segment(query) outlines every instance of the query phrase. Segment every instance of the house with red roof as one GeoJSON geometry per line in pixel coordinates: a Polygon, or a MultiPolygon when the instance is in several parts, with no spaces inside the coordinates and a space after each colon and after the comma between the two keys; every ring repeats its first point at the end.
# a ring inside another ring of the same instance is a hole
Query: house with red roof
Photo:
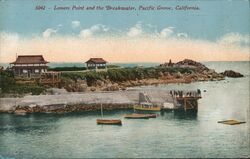
{"type": "Polygon", "coordinates": [[[107,69],[107,61],[102,58],[90,58],[89,60],[85,62],[86,64],[87,70],[94,70],[103,69],[107,69]]]}
{"type": "Polygon", "coordinates": [[[42,55],[19,55],[14,62],[10,63],[11,69],[13,70],[14,74],[15,77],[32,78],[38,78],[40,77],[42,73],[47,72],[47,68],[48,68],[47,64],[48,62],[44,59],[42,55]]]}

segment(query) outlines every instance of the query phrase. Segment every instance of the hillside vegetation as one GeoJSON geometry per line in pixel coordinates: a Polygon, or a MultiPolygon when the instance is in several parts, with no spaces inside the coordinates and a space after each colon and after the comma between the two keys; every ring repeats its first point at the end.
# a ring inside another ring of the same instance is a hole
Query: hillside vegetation
{"type": "Polygon", "coordinates": [[[38,95],[42,93],[45,89],[45,87],[40,85],[35,81],[32,83],[18,83],[14,78],[14,76],[12,72],[10,71],[0,71],[0,97],[1,97],[5,94],[9,94],[20,95],[29,93],[30,94],[34,95],[38,95]]]}
{"type": "Polygon", "coordinates": [[[93,71],[85,72],[67,72],[62,74],[63,79],[70,79],[75,81],[75,82],[80,79],[82,80],[86,80],[86,81],[88,85],[89,86],[93,85],[97,80],[109,80],[112,82],[124,82],[130,80],[138,80],[150,78],[159,78],[161,73],[166,73],[166,72],[171,74],[180,72],[182,74],[189,73],[189,74],[194,70],[190,68],[171,68],[155,67],[152,67],[148,68],[128,68],[112,69],[108,69],[108,71],[103,71],[97,72],[93,71]]]}

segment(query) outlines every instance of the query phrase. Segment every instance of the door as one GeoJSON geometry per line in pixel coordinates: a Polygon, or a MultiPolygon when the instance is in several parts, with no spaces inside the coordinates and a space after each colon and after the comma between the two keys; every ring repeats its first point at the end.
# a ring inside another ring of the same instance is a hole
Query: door
{"type": "Polygon", "coordinates": [[[31,76],[31,70],[28,70],[28,78],[32,77],[31,76]]]}

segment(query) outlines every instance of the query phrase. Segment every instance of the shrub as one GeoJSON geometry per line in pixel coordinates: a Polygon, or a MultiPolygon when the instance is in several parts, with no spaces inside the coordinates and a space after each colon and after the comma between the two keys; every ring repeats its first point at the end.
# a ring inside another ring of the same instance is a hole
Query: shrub
{"type": "Polygon", "coordinates": [[[45,89],[44,87],[37,85],[32,85],[34,84],[30,85],[16,84],[14,85],[10,85],[6,91],[5,92],[5,93],[9,93],[20,94],[31,93],[33,95],[38,95],[42,93],[45,89]]]}
{"type": "Polygon", "coordinates": [[[14,85],[15,83],[14,76],[12,72],[10,71],[1,71],[0,74],[0,88],[1,88],[3,92],[7,89],[9,89],[7,88],[11,85],[14,85]]]}
{"type": "Polygon", "coordinates": [[[43,92],[46,89],[42,86],[40,86],[36,84],[19,84],[15,82],[14,76],[12,72],[10,71],[1,71],[0,74],[0,84],[1,92],[4,93],[22,94],[26,93],[30,93],[34,95],[37,95],[43,92]]]}

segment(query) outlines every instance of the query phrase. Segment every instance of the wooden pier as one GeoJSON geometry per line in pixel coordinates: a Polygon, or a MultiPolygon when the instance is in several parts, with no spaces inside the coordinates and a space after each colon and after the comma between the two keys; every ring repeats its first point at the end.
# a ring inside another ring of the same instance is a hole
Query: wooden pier
{"type": "Polygon", "coordinates": [[[168,110],[181,111],[188,112],[192,111],[193,112],[197,112],[198,110],[198,100],[202,98],[201,96],[201,92],[199,89],[196,91],[186,91],[174,90],[170,91],[170,95],[171,95],[173,101],[172,102],[174,103],[169,103],[168,105],[164,107],[163,105],[162,110],[168,110]]]}

